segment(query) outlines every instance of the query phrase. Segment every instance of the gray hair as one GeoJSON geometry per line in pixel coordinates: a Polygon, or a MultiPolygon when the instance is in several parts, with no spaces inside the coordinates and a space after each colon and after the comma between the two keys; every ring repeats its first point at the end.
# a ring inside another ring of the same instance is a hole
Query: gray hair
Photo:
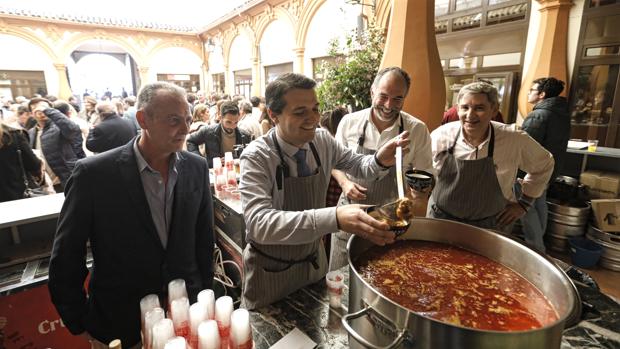
{"type": "Polygon", "coordinates": [[[173,94],[176,94],[184,100],[186,100],[186,91],[182,88],[176,85],[170,83],[164,82],[153,82],[155,83],[150,83],[143,86],[138,94],[137,101],[137,110],[144,110],[148,109],[154,97],[159,90],[164,90],[173,94]]]}
{"type": "Polygon", "coordinates": [[[411,81],[410,77],[407,72],[399,67],[393,66],[391,67],[387,67],[380,70],[376,75],[371,87],[372,90],[376,89],[382,77],[389,73],[393,73],[401,77],[404,81],[406,85],[406,92],[410,90],[411,81]]]}
{"type": "Polygon", "coordinates": [[[488,100],[493,108],[499,106],[499,102],[498,93],[497,89],[493,85],[483,82],[474,82],[469,84],[462,87],[459,92],[457,97],[457,101],[459,101],[467,94],[482,94],[486,95],[488,100]]]}

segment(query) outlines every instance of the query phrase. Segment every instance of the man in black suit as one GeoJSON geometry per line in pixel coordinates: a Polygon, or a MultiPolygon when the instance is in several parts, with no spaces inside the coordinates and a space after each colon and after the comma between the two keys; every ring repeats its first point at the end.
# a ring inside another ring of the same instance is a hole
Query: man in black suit
{"type": "Polygon", "coordinates": [[[65,201],[60,214],[49,269],[49,288],[52,300],[64,323],[71,333],[85,337],[98,346],[118,337],[126,348],[140,348],[140,299],[149,293],[159,294],[164,305],[168,281],[179,278],[185,279],[190,302],[195,302],[198,291],[212,287],[214,237],[212,204],[207,163],[202,158],[182,150],[191,120],[183,89],[168,83],[158,82],[144,86],[138,97],[137,118],[143,131],[140,137],[124,146],[78,161],[67,185],[65,201]],[[88,240],[93,257],[87,296],[83,286],[88,270],[84,264],[88,240]]]}
{"type": "Polygon", "coordinates": [[[100,117],[100,122],[91,128],[87,137],[86,144],[87,149],[97,153],[106,151],[126,144],[137,135],[137,130],[132,121],[121,117],[117,114],[115,105],[110,102],[105,101],[97,103],[96,110],[100,117]]]}
{"type": "Polygon", "coordinates": [[[201,128],[200,130],[191,134],[187,140],[187,149],[191,152],[200,155],[199,146],[205,144],[205,156],[208,162],[209,167],[213,167],[213,157],[219,157],[223,159],[225,152],[232,152],[234,144],[245,144],[251,142],[251,135],[245,131],[239,129],[237,125],[240,115],[237,103],[230,101],[222,103],[220,110],[221,118],[221,122],[210,126],[201,128]]]}

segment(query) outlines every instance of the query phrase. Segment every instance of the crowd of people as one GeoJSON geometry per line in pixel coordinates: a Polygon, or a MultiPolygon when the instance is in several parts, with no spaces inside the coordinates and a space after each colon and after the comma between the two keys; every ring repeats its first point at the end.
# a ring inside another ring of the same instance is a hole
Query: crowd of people
{"type": "Polygon", "coordinates": [[[419,169],[435,175],[436,186],[420,191],[407,187],[407,195],[412,201],[429,199],[427,216],[462,222],[499,232],[509,232],[515,220],[522,219],[527,243],[539,251],[545,228],[541,218],[546,187],[561,165],[570,127],[566,99],[560,96],[564,83],[553,78],[536,79],[527,98],[535,109],[523,125],[525,130],[497,121],[499,104],[497,88],[481,80],[462,87],[456,107],[457,119],[430,132],[423,121],[401,110],[413,82],[402,68],[390,67],[378,71],[371,88],[372,107],[349,114],[344,107],[320,116],[315,81],[300,74],[284,73],[266,87],[265,98],[253,97],[248,101],[240,96],[189,94],[175,85],[160,82],[144,85],[137,98],[128,97],[121,103],[84,99],[84,109],[79,104],[38,97],[18,103],[12,119],[4,118],[0,143],[0,165],[8,176],[2,176],[1,200],[21,199],[25,185],[21,178],[16,150],[20,148],[24,171],[58,191],[65,191],[66,198],[59,219],[51,260],[49,286],[53,301],[69,331],[99,344],[119,337],[127,347],[140,347],[139,299],[152,292],[165,299],[169,280],[184,278],[192,303],[201,289],[212,287],[214,231],[209,172],[214,160],[241,143],[245,148],[240,155],[241,174],[239,185],[242,210],[246,224],[241,307],[257,309],[281,299],[346,264],[346,239],[353,234],[381,245],[394,243],[395,235],[386,222],[375,219],[364,210],[368,204],[379,204],[396,198],[395,156],[398,146],[403,148],[402,170],[419,169]],[[88,273],[84,261],[88,240],[94,259],[87,296],[83,286],[88,273]]]}

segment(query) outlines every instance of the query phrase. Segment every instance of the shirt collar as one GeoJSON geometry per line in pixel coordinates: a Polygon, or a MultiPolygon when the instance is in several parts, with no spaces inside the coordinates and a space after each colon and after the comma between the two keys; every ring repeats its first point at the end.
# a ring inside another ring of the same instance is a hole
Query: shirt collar
{"type": "Polygon", "coordinates": [[[309,149],[309,145],[310,144],[306,143],[299,148],[299,147],[292,145],[288,143],[280,137],[277,131],[278,130],[274,128],[274,132],[276,132],[276,137],[279,145],[283,153],[292,158],[294,154],[298,152],[299,149],[303,149],[307,150],[309,149]]]}
{"type": "MultiPolygon", "coordinates": [[[[136,159],[137,164],[138,166],[139,172],[143,172],[146,169],[151,172],[158,172],[152,168],[147,162],[142,155],[138,147],[138,143],[141,137],[137,136],[133,144],[133,149],[136,159]]],[[[178,152],[175,152],[173,157],[171,158],[169,166],[170,169],[175,169],[175,166],[179,158],[178,152]]]]}
{"type": "MultiPolygon", "coordinates": [[[[462,126],[459,127],[461,127],[457,141],[459,143],[464,144],[468,147],[473,149],[477,149],[481,148],[487,144],[490,140],[491,134],[490,129],[484,141],[480,143],[479,147],[475,147],[468,142],[464,137],[464,134],[462,130],[462,126]]],[[[493,127],[492,122],[491,124],[490,122],[489,127],[493,127]]]]}
{"type": "MultiPolygon", "coordinates": [[[[390,126],[383,131],[384,132],[388,132],[394,129],[394,128],[398,128],[401,124],[402,118],[402,111],[400,111],[398,116],[396,118],[395,122],[390,126]]],[[[372,107],[371,107],[367,116],[367,121],[368,119],[369,124],[371,124],[374,129],[378,130],[372,120],[372,115],[373,111],[372,107]]]]}

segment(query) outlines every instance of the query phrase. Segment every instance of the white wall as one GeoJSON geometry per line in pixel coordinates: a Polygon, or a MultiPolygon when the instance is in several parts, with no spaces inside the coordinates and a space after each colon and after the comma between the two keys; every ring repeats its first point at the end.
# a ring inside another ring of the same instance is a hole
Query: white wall
{"type": "Polygon", "coordinates": [[[345,36],[357,27],[357,17],[361,10],[361,6],[348,4],[340,1],[325,1],[317,11],[313,17],[309,26],[305,44],[304,63],[304,74],[312,78],[313,74],[312,58],[328,56],[329,42],[333,39],[338,39],[343,47],[345,36]]]}
{"type": "Polygon", "coordinates": [[[229,70],[232,72],[245,69],[250,69],[252,64],[251,57],[251,44],[249,40],[246,35],[240,34],[235,37],[232,42],[228,59],[229,59],[229,70]]]}
{"type": "Polygon", "coordinates": [[[52,58],[40,47],[22,38],[6,34],[0,34],[0,47],[4,47],[0,61],[0,70],[15,70],[38,71],[43,71],[48,93],[54,95],[58,95],[59,89],[59,81],[57,72],[53,65],[52,58]]]}
{"type": "Polygon", "coordinates": [[[265,30],[260,40],[260,60],[263,66],[278,64],[280,63],[293,62],[295,57],[293,52],[294,44],[294,36],[293,38],[294,29],[285,21],[279,19],[270,23],[265,30]]]}
{"type": "Polygon", "coordinates": [[[149,73],[150,77],[149,81],[157,81],[157,74],[201,74],[202,59],[193,52],[188,49],[179,47],[170,47],[158,51],[151,59],[149,66],[149,73]]]}

